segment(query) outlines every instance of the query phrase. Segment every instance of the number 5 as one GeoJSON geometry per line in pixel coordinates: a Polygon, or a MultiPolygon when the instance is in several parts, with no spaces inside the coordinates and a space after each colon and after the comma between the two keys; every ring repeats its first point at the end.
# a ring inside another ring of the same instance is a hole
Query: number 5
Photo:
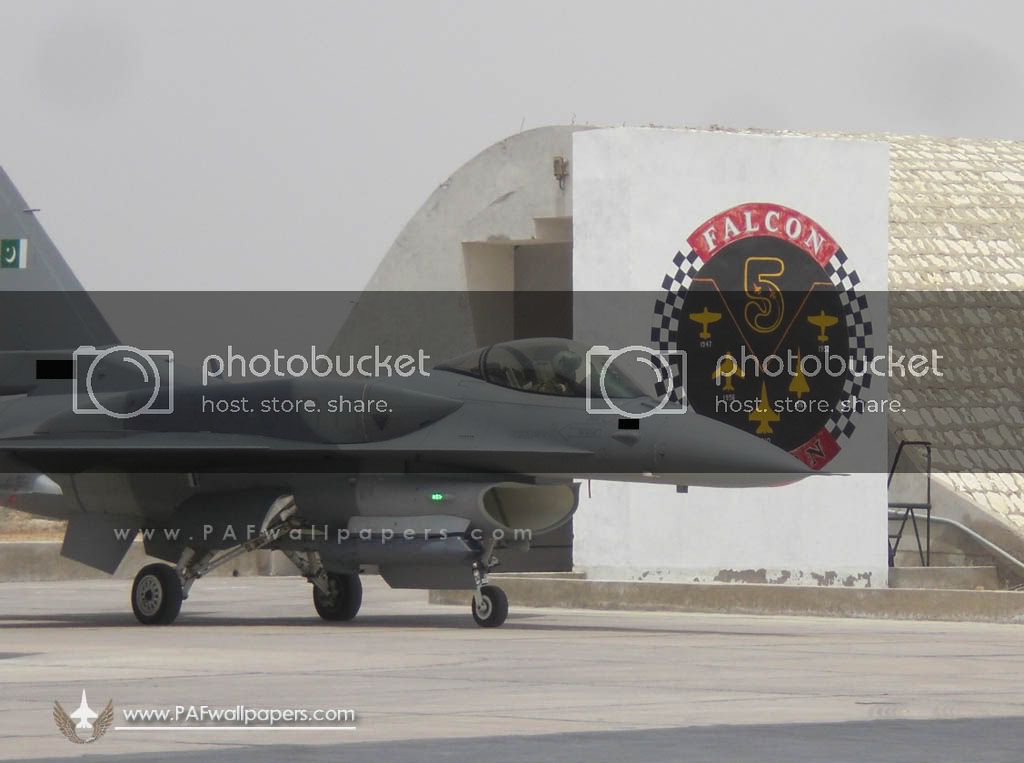
{"type": "Polygon", "coordinates": [[[744,264],[744,289],[748,300],[744,309],[744,316],[748,325],[757,333],[770,333],[777,329],[784,317],[784,301],[782,292],[772,279],[783,275],[785,268],[783,260],[775,257],[749,257],[744,264]]]}

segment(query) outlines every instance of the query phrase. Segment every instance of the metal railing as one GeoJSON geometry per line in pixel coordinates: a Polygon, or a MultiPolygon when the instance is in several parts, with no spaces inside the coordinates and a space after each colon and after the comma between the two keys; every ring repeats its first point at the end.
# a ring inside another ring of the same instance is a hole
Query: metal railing
{"type": "Polygon", "coordinates": [[[908,446],[924,447],[926,451],[926,494],[924,502],[888,502],[889,518],[901,521],[896,533],[889,533],[889,567],[895,566],[895,559],[908,519],[913,528],[922,566],[930,566],[931,550],[931,528],[932,514],[931,489],[932,445],[930,441],[916,440],[904,440],[899,443],[888,477],[887,488],[891,486],[904,450],[908,446]],[[922,544],[916,513],[919,509],[925,511],[925,542],[922,544]]]}
{"type": "MultiPolygon", "coordinates": [[[[962,523],[948,518],[935,516],[930,518],[931,522],[954,527],[964,533],[993,554],[1024,573],[1024,562],[962,523]]],[[[888,515],[889,519],[900,519],[902,515],[897,511],[890,511],[888,515]]]]}
{"type": "Polygon", "coordinates": [[[997,558],[1015,568],[1019,573],[1024,573],[1024,562],[969,527],[957,521],[944,517],[932,516],[931,481],[932,459],[932,445],[928,440],[900,441],[889,473],[887,486],[891,487],[901,457],[906,446],[924,447],[926,451],[926,473],[927,477],[925,501],[921,502],[903,501],[889,502],[888,519],[901,522],[897,531],[889,534],[889,567],[894,566],[895,556],[908,520],[913,528],[922,565],[930,567],[931,551],[931,523],[935,523],[952,527],[962,532],[997,558]],[[925,511],[925,540],[923,545],[917,522],[917,511],[925,511]]]}

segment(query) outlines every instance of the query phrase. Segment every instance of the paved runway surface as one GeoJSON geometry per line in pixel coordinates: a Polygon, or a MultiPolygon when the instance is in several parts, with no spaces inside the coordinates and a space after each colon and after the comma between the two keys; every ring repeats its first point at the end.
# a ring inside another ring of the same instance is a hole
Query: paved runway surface
{"type": "Polygon", "coordinates": [[[392,592],[375,579],[367,579],[363,611],[353,624],[322,624],[313,613],[308,584],[293,578],[200,580],[175,626],[149,629],[134,624],[124,580],[0,584],[0,759],[49,759],[85,755],[108,760],[156,759],[175,761],[434,760],[601,761],[1015,761],[1024,760],[1024,626],[1005,625],[518,609],[501,630],[479,630],[463,608],[427,605],[424,592],[392,592]],[[83,688],[97,712],[112,698],[121,726],[125,709],[189,705],[355,709],[355,730],[113,730],[91,745],[72,745],[61,736],[50,716],[55,699],[69,712],[78,705],[83,688]]]}

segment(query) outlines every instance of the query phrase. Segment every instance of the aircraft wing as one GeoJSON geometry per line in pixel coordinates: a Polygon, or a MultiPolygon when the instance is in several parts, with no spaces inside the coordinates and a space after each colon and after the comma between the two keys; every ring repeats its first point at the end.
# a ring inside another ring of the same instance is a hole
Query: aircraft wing
{"type": "Polygon", "coordinates": [[[512,440],[472,441],[453,447],[449,444],[434,446],[419,436],[386,441],[349,444],[291,441],[266,436],[192,432],[187,433],[126,432],[113,435],[80,437],[40,435],[0,439],[0,470],[7,458],[46,473],[75,473],[88,470],[145,471],[260,471],[329,472],[355,470],[363,463],[387,467],[412,462],[428,467],[472,470],[502,467],[502,471],[538,471],[533,466],[548,463],[551,457],[587,459],[593,452],[555,443],[519,442],[512,440]]]}

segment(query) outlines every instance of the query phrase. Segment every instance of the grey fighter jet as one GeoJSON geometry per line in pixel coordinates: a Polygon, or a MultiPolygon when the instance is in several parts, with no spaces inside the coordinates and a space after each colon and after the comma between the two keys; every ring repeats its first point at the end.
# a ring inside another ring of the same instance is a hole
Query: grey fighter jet
{"type": "Polygon", "coordinates": [[[436,365],[427,373],[384,379],[325,377],[219,380],[212,361],[194,376],[173,367],[173,357],[122,345],[5,174],[0,175],[0,496],[10,507],[68,522],[62,554],[112,574],[140,531],[148,554],[168,562],[146,565],[133,580],[130,605],[141,624],[170,624],[195,580],[248,551],[280,549],[312,584],[314,609],[326,620],[350,621],[361,607],[360,573],[376,569],[392,587],[474,589],[472,616],[481,627],[501,626],[508,613],[508,598],[487,577],[505,549],[527,549],[533,539],[566,524],[577,508],[581,481],[592,479],[716,487],[764,486],[794,481],[812,473],[801,461],[763,440],[690,411],[667,415],[627,370],[595,360],[590,349],[567,339],[527,339],[497,344],[436,365]]]}

